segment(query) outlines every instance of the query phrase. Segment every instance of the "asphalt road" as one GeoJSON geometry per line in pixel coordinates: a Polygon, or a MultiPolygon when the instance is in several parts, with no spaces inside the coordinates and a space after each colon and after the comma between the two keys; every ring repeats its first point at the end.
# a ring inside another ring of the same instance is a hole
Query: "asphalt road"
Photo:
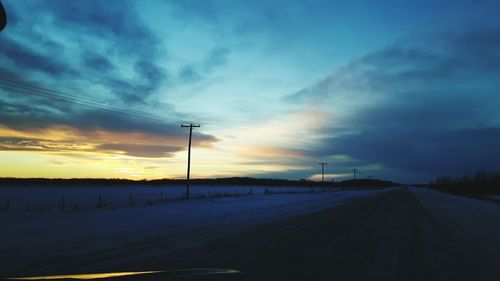
{"type": "MultiPolygon", "coordinates": [[[[416,195],[407,189],[399,189],[367,198],[356,200],[342,205],[312,213],[271,225],[262,226],[237,237],[226,238],[223,242],[224,248],[220,250],[220,243],[213,243],[212,247],[207,246],[197,260],[186,263],[184,267],[219,266],[239,269],[246,273],[242,275],[241,280],[431,280],[498,280],[497,268],[485,268],[477,264],[478,259],[488,262],[500,261],[500,252],[482,251],[471,243],[479,244],[486,241],[457,240],[456,229],[451,227],[449,222],[441,223],[440,219],[449,217],[435,218],[432,213],[447,211],[443,210],[426,209],[416,195]]],[[[488,241],[491,247],[498,249],[500,236],[494,241],[488,241]]],[[[464,206],[463,219],[468,220],[467,214],[475,211],[464,206]]],[[[492,231],[498,233],[498,220],[495,225],[490,225],[492,231]]],[[[472,232],[485,230],[466,229],[472,232]]],[[[441,204],[447,204],[445,199],[441,204]]]]}
{"type": "MultiPolygon", "coordinates": [[[[498,280],[499,275],[493,267],[488,273],[473,263],[479,257],[466,254],[463,247],[453,245],[448,230],[442,225],[424,208],[415,194],[407,189],[400,189],[359,200],[271,225],[261,227],[248,232],[241,236],[224,240],[225,248],[221,250],[218,245],[207,249],[197,260],[187,263],[185,267],[210,266],[222,266],[240,269],[245,273],[241,280],[428,280],[498,280]]],[[[500,245],[500,237],[495,246],[500,245]]]]}
{"type": "MultiPolygon", "coordinates": [[[[157,237],[149,241],[140,241],[119,250],[92,253],[86,256],[76,257],[67,256],[42,262],[40,266],[52,265],[55,271],[71,271],[83,265],[101,272],[127,268],[131,270],[205,268],[223,268],[236,269],[242,272],[211,275],[186,274],[182,277],[167,273],[121,278],[127,280],[354,280],[498,280],[497,269],[493,265],[500,260],[500,235],[500,223],[494,216],[487,219],[482,230],[472,229],[459,220],[450,219],[445,208],[426,207],[415,193],[405,188],[381,193],[371,197],[354,200],[340,205],[273,223],[245,228],[232,227],[232,231],[223,225],[186,234],[181,237],[157,237]],[[176,243],[190,246],[176,247],[176,243]],[[472,233],[467,236],[460,233],[472,233]],[[480,246],[482,242],[490,244],[480,246]],[[201,242],[198,237],[205,237],[201,242]]],[[[463,217],[478,215],[477,211],[464,205],[463,217]]],[[[438,201],[446,206],[449,194],[438,201]]],[[[28,264],[24,269],[33,268],[37,264],[28,264]]],[[[436,197],[435,193],[424,196],[436,197]]]]}

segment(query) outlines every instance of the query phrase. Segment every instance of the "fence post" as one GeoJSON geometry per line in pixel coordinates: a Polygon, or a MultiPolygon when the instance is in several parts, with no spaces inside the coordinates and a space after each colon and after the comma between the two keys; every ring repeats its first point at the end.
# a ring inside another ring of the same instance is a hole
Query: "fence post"
{"type": "Polygon", "coordinates": [[[100,208],[102,207],[102,194],[99,194],[99,197],[97,207],[100,208]]]}

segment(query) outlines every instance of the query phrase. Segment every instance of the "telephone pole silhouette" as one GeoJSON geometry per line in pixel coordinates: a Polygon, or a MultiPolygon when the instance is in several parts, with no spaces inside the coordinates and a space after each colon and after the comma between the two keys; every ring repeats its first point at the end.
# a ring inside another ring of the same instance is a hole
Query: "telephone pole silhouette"
{"type": "Polygon", "coordinates": [[[200,125],[198,124],[192,124],[186,125],[182,124],[181,127],[188,128],[189,128],[189,133],[188,152],[188,159],[187,172],[186,199],[189,199],[189,195],[190,179],[190,162],[191,150],[191,146],[192,132],[193,128],[200,127],[200,125]]]}
{"type": "Polygon", "coordinates": [[[321,165],[322,169],[322,182],[324,182],[324,166],[328,164],[329,163],[319,163],[317,164],[321,165]]]}
{"type": "Polygon", "coordinates": [[[351,170],[353,170],[353,179],[356,180],[356,175],[358,171],[359,170],[355,168],[351,170]]]}

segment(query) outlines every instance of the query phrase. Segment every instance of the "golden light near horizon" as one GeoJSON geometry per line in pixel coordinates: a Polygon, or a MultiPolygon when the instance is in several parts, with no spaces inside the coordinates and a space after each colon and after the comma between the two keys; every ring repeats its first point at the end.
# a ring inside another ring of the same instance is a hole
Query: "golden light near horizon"
{"type": "Polygon", "coordinates": [[[56,275],[43,276],[21,277],[5,278],[11,280],[51,280],[68,279],[87,280],[107,278],[118,277],[138,275],[151,274],[163,272],[164,271],[140,271],[136,272],[123,272],[103,273],[81,274],[56,275]]]}
{"type": "MultiPolygon", "coordinates": [[[[343,179],[348,178],[352,176],[352,174],[344,173],[333,174],[331,173],[325,173],[324,176],[325,181],[329,181],[339,179],[343,179]]],[[[308,179],[314,181],[321,181],[322,179],[322,174],[320,173],[316,174],[314,174],[309,177],[308,179]]]]}
{"type": "MultiPolygon", "coordinates": [[[[148,135],[139,132],[117,133],[104,130],[84,131],[68,126],[54,126],[40,130],[22,131],[0,126],[0,133],[15,140],[4,145],[10,150],[0,152],[7,156],[0,159],[1,176],[28,177],[113,177],[134,179],[181,178],[185,176],[187,153],[187,137],[166,138],[158,135],[148,135]],[[176,151],[163,156],[159,154],[162,148],[159,143],[167,147],[178,147],[176,151]],[[153,149],[149,151],[139,150],[143,147],[153,149]],[[19,169],[22,165],[26,169],[19,169]]],[[[264,120],[256,125],[238,129],[237,133],[230,136],[230,131],[216,131],[216,135],[223,135],[215,143],[205,144],[193,138],[198,144],[193,146],[192,156],[194,163],[192,167],[194,177],[217,177],[262,174],[268,172],[285,172],[309,168],[298,163],[306,157],[299,150],[283,147],[281,143],[298,134],[293,130],[311,123],[304,118],[299,118],[305,113],[295,111],[282,120],[278,119],[264,120]],[[282,125],[294,119],[293,128],[287,128],[282,125]]],[[[297,138],[297,147],[307,140],[303,138],[297,138]]]]}
{"type": "Polygon", "coordinates": [[[140,275],[157,274],[173,274],[174,277],[194,276],[205,275],[232,274],[243,273],[240,271],[235,269],[213,268],[195,268],[191,269],[180,269],[168,270],[146,271],[130,271],[120,272],[98,273],[74,274],[54,275],[40,276],[18,277],[4,278],[10,280],[30,280],[34,281],[39,280],[58,280],[65,279],[88,280],[120,277],[140,275]]]}

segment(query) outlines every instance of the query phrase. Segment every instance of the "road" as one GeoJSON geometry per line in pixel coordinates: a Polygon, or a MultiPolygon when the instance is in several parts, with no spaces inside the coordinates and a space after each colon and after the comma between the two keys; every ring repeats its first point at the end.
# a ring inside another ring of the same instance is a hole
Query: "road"
{"type": "MultiPolygon", "coordinates": [[[[336,206],[275,222],[249,227],[231,227],[239,231],[226,231],[227,226],[221,225],[186,233],[181,237],[157,237],[148,240],[138,241],[123,248],[77,256],[66,255],[34,264],[27,264],[22,270],[50,265],[54,272],[74,272],[83,265],[98,271],[138,270],[196,268],[225,268],[236,269],[242,272],[238,274],[208,275],[204,277],[213,280],[437,280],[498,280],[496,264],[500,257],[500,206],[493,203],[458,197],[433,191],[402,188],[359,199],[336,206]],[[180,247],[175,245],[190,245],[180,247]]],[[[180,280],[159,276],[135,277],[129,280],[180,280]]],[[[193,280],[200,280],[201,276],[195,276],[193,280]]],[[[182,280],[191,280],[188,276],[182,280]]]]}

